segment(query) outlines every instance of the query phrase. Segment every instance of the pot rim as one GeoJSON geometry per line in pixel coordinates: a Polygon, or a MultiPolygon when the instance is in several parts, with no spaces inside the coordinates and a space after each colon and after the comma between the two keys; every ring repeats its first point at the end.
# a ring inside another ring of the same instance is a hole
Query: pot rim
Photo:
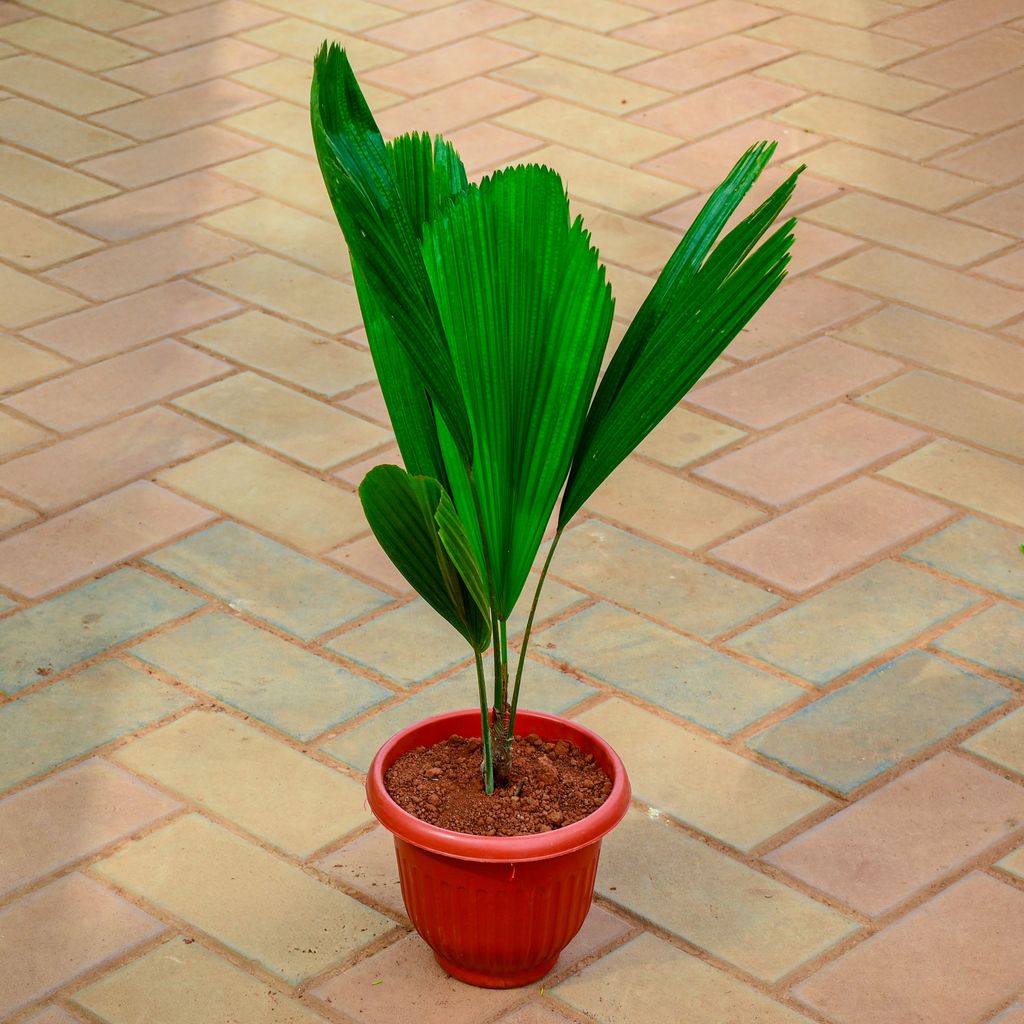
{"type": "Polygon", "coordinates": [[[538,711],[518,710],[515,734],[544,733],[544,725],[553,724],[568,730],[584,740],[612,781],[612,790],[599,808],[573,824],[547,832],[520,836],[483,836],[453,831],[430,824],[403,809],[386,791],[384,773],[399,756],[422,744],[413,738],[421,731],[433,731],[446,722],[452,723],[449,731],[440,730],[436,742],[456,732],[473,737],[480,734],[481,719],[479,708],[442,713],[420,721],[399,731],[380,748],[371,763],[366,782],[367,801],[378,821],[396,837],[425,850],[468,861],[504,863],[536,861],[567,854],[598,842],[621,821],[630,805],[631,790],[624,766],[612,747],[596,733],[571,719],[538,711]],[[518,727],[529,724],[525,731],[518,727]]]}

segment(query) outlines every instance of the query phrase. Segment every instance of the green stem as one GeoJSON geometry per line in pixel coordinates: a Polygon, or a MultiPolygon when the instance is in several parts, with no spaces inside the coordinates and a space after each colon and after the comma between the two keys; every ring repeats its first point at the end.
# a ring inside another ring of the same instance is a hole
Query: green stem
{"type": "Polygon", "coordinates": [[[475,657],[482,724],[483,764],[484,785],[486,794],[492,794],[494,790],[494,772],[489,719],[487,691],[484,675],[483,660],[480,652],[475,652],[475,657]]]}
{"type": "Polygon", "coordinates": [[[535,590],[520,650],[512,696],[509,724],[509,736],[513,735],[521,683],[529,642],[542,588],[552,561],[553,555],[562,534],[562,528],[559,528],[552,541],[535,590]]]}

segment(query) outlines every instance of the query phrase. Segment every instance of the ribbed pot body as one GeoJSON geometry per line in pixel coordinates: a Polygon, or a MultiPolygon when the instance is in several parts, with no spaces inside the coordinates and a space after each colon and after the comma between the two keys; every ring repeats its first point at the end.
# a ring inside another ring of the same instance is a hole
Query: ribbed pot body
{"type": "Polygon", "coordinates": [[[565,719],[536,712],[518,712],[516,734],[536,733],[549,742],[564,739],[593,755],[612,780],[612,793],[597,811],[570,826],[537,835],[510,837],[481,837],[437,828],[402,810],[387,793],[383,780],[388,767],[406,751],[441,741],[451,735],[479,736],[482,727],[478,710],[455,712],[425,720],[395,735],[376,755],[367,779],[369,805],[383,825],[393,833],[403,897],[410,919],[446,972],[470,984],[492,988],[511,988],[529,984],[544,976],[581,927],[591,905],[602,839],[621,819],[629,805],[630,789],[623,765],[609,745],[584,727],[565,719]]]}

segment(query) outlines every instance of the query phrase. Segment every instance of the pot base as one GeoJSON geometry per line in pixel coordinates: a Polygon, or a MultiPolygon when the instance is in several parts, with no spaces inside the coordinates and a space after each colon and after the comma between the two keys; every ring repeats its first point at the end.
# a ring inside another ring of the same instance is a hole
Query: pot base
{"type": "Polygon", "coordinates": [[[435,959],[445,972],[460,981],[478,987],[494,989],[508,989],[528,986],[541,979],[553,969],[558,959],[558,955],[527,970],[514,973],[491,974],[466,968],[452,961],[435,951],[435,959]]]}

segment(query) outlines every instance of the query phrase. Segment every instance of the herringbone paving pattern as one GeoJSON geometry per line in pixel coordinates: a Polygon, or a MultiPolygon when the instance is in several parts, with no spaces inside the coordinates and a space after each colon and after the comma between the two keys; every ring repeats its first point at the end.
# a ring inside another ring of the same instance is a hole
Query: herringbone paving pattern
{"type": "Polygon", "coordinates": [[[0,1019],[18,1024],[396,1024],[565,1024],[1017,1024],[1024,1019],[1024,438],[1024,5],[1020,0],[216,0],[0,0],[0,852],[0,1019]],[[395,729],[439,710],[473,703],[462,643],[416,600],[374,547],[353,492],[367,466],[396,458],[342,246],[311,153],[306,104],[311,54],[325,36],[346,44],[386,134],[425,128],[453,138],[474,174],[524,158],[559,169],[606,257],[624,323],[707,193],[750,141],[778,138],[780,165],[808,164],[796,198],[801,218],[791,280],[702,382],[594,499],[559,551],[528,675],[527,703],[580,718],[613,741],[633,774],[636,808],[606,845],[595,911],[551,977],[532,989],[502,993],[471,990],[444,977],[404,918],[387,840],[367,814],[360,781],[376,747],[395,729]]]}

